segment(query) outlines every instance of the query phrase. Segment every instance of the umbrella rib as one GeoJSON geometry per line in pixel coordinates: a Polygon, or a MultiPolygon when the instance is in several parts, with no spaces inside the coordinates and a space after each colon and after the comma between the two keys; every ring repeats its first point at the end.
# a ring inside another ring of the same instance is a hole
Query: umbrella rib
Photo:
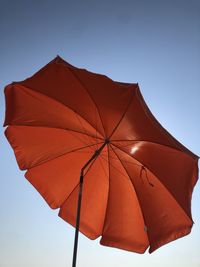
{"type": "Polygon", "coordinates": [[[126,154],[132,158],[133,158],[137,161],[141,163],[142,167],[143,166],[155,176],[162,185],[169,193],[173,198],[174,200],[178,205],[184,212],[187,217],[188,217],[190,221],[192,221],[190,217],[181,205],[177,200],[174,195],[168,187],[164,184],[163,183],[154,172],[155,171],[150,170],[152,169],[150,168],[145,164],[141,162],[137,159],[134,157],[130,155],[125,151],[117,146],[113,144],[111,144],[126,154]]]}
{"type": "Polygon", "coordinates": [[[134,94],[132,94],[132,96],[129,101],[125,109],[125,110],[122,115],[120,119],[114,128],[109,137],[110,140],[112,136],[118,127],[125,116],[125,115],[128,110],[128,108],[129,108],[134,96],[134,94]]]}
{"type": "Polygon", "coordinates": [[[80,183],[80,180],[75,186],[68,196],[67,195],[67,199],[66,197],[64,201],[62,201],[62,203],[60,205],[60,207],[67,201],[72,194],[78,187],[80,183]]]}
{"type": "MultiPolygon", "coordinates": [[[[121,164],[121,165],[124,169],[127,174],[128,177],[131,183],[134,193],[136,194],[140,209],[144,222],[144,226],[147,225],[143,211],[141,207],[141,203],[140,203],[137,191],[135,186],[134,183],[130,177],[128,172],[121,160],[117,154],[112,147],[111,145],[111,148],[113,152],[116,156],[121,164]]],[[[149,231],[146,231],[149,243],[147,248],[146,249],[149,247],[150,243],[150,238],[148,232],[149,231]]],[[[147,228],[148,230],[148,227],[147,228]]]]}
{"type": "MultiPolygon", "coordinates": [[[[85,136],[95,138],[94,136],[90,135],[86,134],[88,133],[83,133],[78,131],[65,128],[64,130],[64,128],[50,127],[43,126],[37,125],[31,126],[33,125],[14,125],[16,124],[12,125],[12,124],[7,127],[11,126],[15,126],[20,127],[20,126],[27,127],[29,127],[43,128],[47,129],[45,128],[49,129],[47,128],[52,129],[56,129],[60,130],[67,131],[71,132],[72,135],[85,145],[87,146],[90,145],[90,141],[89,143],[84,142],[86,141],[84,140],[79,136],[79,137],[73,134],[74,133],[82,134],[83,135],[87,135],[85,136]]],[[[103,143],[103,140],[102,139],[97,137],[98,140],[99,138],[99,142],[101,139],[103,143]]],[[[89,139],[88,140],[89,142],[89,139]]]]}
{"type": "Polygon", "coordinates": [[[99,157],[95,157],[94,159],[89,166],[84,174],[84,178],[85,176],[89,171],[97,159],[99,157]]]}
{"type": "MultiPolygon", "coordinates": [[[[83,144],[88,145],[88,143],[87,143],[83,140],[81,140],[83,139],[79,137],[74,135],[75,134],[71,133],[73,136],[83,143],[83,144]]],[[[88,135],[87,136],[88,138],[88,135]]],[[[88,141],[89,141],[89,140],[88,139],[88,141]]]]}
{"type": "MultiPolygon", "coordinates": [[[[52,97],[48,95],[35,90],[29,86],[22,85],[25,87],[25,88],[29,90],[34,92],[35,94],[35,92],[40,95],[40,94],[46,97],[51,99],[51,101],[54,101],[60,105],[64,106],[66,109],[66,107],[76,114],[76,115],[80,117],[85,121],[96,131],[98,130],[96,128],[95,130],[95,126],[92,125],[91,122],[90,122],[84,117],[71,107],[65,103],[65,104],[52,97]]],[[[99,135],[102,136],[102,134],[98,131],[99,135]]]]}
{"type": "MultiPolygon", "coordinates": [[[[90,144],[89,136],[88,138],[87,132],[79,117],[76,113],[76,117],[80,124],[83,130],[83,131],[87,137],[87,140],[90,144]]],[[[85,143],[86,143],[86,142],[85,141],[85,143]]]]}
{"type": "MultiPolygon", "coordinates": [[[[105,176],[109,179],[109,175],[107,175],[106,171],[103,165],[102,159],[104,159],[100,153],[99,158],[100,164],[103,170],[105,176]]],[[[108,162],[109,161],[105,162],[108,163],[108,162]]]]}
{"type": "MultiPolygon", "coordinates": [[[[90,137],[104,141],[103,140],[103,139],[99,137],[91,135],[85,132],[84,133],[79,131],[66,128],[64,129],[63,127],[63,130],[70,131],[78,133],[85,135],[88,135],[86,136],[90,137]]],[[[58,127],[58,129],[59,129],[59,128],[58,127]]]]}
{"type": "MultiPolygon", "coordinates": [[[[105,159],[106,158],[100,157],[105,161],[111,166],[112,166],[113,170],[114,169],[127,179],[127,177],[117,168],[112,164],[110,163],[111,162],[105,159]]],[[[109,158],[111,158],[110,155],[109,158]]]]}
{"type": "Polygon", "coordinates": [[[200,159],[199,158],[199,157],[182,144],[166,130],[155,117],[147,105],[138,87],[137,93],[138,99],[140,102],[142,106],[142,108],[150,120],[154,123],[157,123],[155,124],[157,128],[161,129],[161,132],[169,139],[167,140],[172,140],[172,142],[176,145],[180,146],[183,150],[184,151],[189,154],[194,158],[200,159]]]}
{"type": "Polygon", "coordinates": [[[53,158],[46,160],[43,161],[38,164],[37,164],[30,168],[32,168],[37,167],[41,165],[56,159],[58,158],[74,152],[82,150],[86,148],[92,148],[90,147],[95,146],[99,144],[102,144],[102,142],[97,142],[99,143],[93,143],[95,144],[88,145],[74,149],[67,152],[61,154],[53,158]]]}
{"type": "MultiPolygon", "coordinates": [[[[38,127],[42,128],[57,129],[65,131],[67,131],[71,132],[71,134],[85,145],[88,146],[90,146],[90,144],[85,142],[86,141],[82,140],[82,138],[77,136],[73,134],[73,132],[76,133],[80,134],[85,135],[88,137],[96,138],[100,140],[98,141],[102,140],[103,143],[103,140],[101,138],[92,136],[93,135],[88,135],[87,133],[79,132],[80,131],[64,128],[66,129],[62,128],[52,127],[47,126],[49,127],[44,126],[46,127],[38,125],[31,126],[33,125],[12,125],[12,124],[9,126],[14,126],[21,127],[19,126],[28,127],[34,127],[38,128],[36,127],[40,128],[38,127]]],[[[97,145],[100,143],[95,144],[97,145]]],[[[96,149],[92,150],[93,151],[96,149]]],[[[88,140],[89,142],[89,139],[88,140]]],[[[92,145],[93,147],[93,144],[92,145]]]]}
{"type": "Polygon", "coordinates": [[[104,136],[105,134],[105,129],[102,118],[101,117],[101,116],[98,106],[96,102],[92,96],[89,92],[87,88],[84,83],[80,80],[79,76],[75,73],[74,72],[71,68],[68,68],[73,75],[78,80],[82,87],[87,93],[90,98],[94,104],[98,113],[104,132],[104,136]]]}
{"type": "MultiPolygon", "coordinates": [[[[97,122],[98,124],[97,119],[97,112],[95,112],[95,120],[96,124],[95,129],[96,129],[95,133],[95,137],[97,137],[97,122]]],[[[98,147],[97,148],[98,150],[98,147]]]]}
{"type": "MultiPolygon", "coordinates": [[[[132,162],[128,161],[123,158],[123,161],[137,166],[142,167],[142,166],[143,165],[139,164],[132,162]]],[[[110,156],[110,159],[116,160],[116,158],[110,156]]],[[[105,156],[103,155],[100,156],[105,160],[107,159],[103,158],[105,156]]],[[[112,150],[114,150],[113,147],[112,150]]],[[[115,149],[116,149],[116,148],[115,147],[115,149]]]]}
{"type": "MultiPolygon", "coordinates": [[[[80,181],[79,181],[68,196],[62,203],[60,206],[61,206],[65,203],[63,202],[66,202],[73,192],[76,190],[80,183],[80,181]]],[[[86,175],[90,169],[95,162],[98,157],[96,157],[90,165],[85,174],[84,175],[84,179],[88,177],[86,175]]],[[[101,143],[98,143],[95,145],[102,144],[102,141],[101,143]]],[[[99,157],[101,156],[100,154],[99,157]]]]}
{"type": "MultiPolygon", "coordinates": [[[[179,151],[183,153],[185,153],[185,151],[183,151],[176,147],[173,147],[169,145],[153,141],[145,140],[112,140],[112,142],[129,142],[129,141],[134,143],[141,142],[145,142],[154,144],[162,146],[168,147],[175,150],[179,151]]],[[[125,147],[126,147],[130,145],[131,144],[127,144],[127,145],[122,146],[125,147]]]]}
{"type": "Polygon", "coordinates": [[[17,126],[21,127],[19,126],[30,127],[39,127],[44,128],[57,129],[65,131],[69,131],[74,132],[80,134],[87,135],[89,137],[95,138],[103,141],[105,139],[98,137],[94,136],[90,134],[81,132],[81,131],[76,130],[67,128],[61,128],[50,126],[37,125],[33,125],[17,124],[9,124],[8,127],[11,126],[17,126]]]}

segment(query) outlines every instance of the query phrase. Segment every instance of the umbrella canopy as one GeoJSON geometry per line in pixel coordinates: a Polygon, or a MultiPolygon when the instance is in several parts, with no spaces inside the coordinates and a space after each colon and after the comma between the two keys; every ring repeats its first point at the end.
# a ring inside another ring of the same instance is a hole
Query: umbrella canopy
{"type": "Polygon", "coordinates": [[[112,80],[108,77],[77,68],[69,64],[59,57],[56,58],[31,77],[21,82],[15,82],[5,87],[6,103],[6,116],[4,126],[8,126],[5,132],[7,138],[14,151],[20,169],[27,170],[25,176],[53,209],[59,209],[59,216],[75,227],[77,216],[77,201],[80,190],[79,174],[84,179],[79,230],[90,239],[95,239],[101,236],[100,244],[140,253],[144,253],[148,246],[150,253],[167,243],[190,233],[193,223],[191,215],[191,199],[193,188],[198,178],[197,156],[190,151],[169,134],[154,117],[148,108],[140,92],[138,84],[119,83],[112,80]]]}

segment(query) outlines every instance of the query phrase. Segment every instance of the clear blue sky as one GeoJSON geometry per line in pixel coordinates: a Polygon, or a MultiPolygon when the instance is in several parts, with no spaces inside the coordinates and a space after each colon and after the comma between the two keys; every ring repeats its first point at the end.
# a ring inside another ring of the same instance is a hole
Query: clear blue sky
{"type": "MultiPolygon", "coordinates": [[[[186,146],[196,154],[200,155],[200,143],[199,139],[200,121],[200,0],[170,0],[166,1],[132,0],[71,1],[17,0],[0,0],[0,117],[2,125],[4,118],[4,100],[3,89],[5,85],[13,81],[22,80],[31,75],[58,54],[71,64],[105,74],[116,80],[127,82],[138,82],[146,102],[155,116],[167,130],[186,146]]],[[[19,171],[12,151],[5,138],[1,126],[0,131],[0,204],[0,267],[62,267],[71,266],[74,230],[57,216],[57,211],[51,210],[36,191],[23,176],[23,172],[19,171]]],[[[193,218],[195,222],[192,233],[188,236],[171,243],[161,248],[151,255],[147,254],[141,255],[107,247],[99,246],[98,241],[92,241],[81,235],[79,246],[77,267],[101,266],[118,267],[124,266],[151,267],[200,267],[199,243],[200,239],[200,187],[198,183],[193,194],[192,208],[193,218]]]]}

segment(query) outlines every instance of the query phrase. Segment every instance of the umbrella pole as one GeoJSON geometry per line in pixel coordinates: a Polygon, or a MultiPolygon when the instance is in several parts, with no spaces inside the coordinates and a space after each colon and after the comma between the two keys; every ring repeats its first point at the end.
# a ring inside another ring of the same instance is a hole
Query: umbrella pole
{"type": "Polygon", "coordinates": [[[76,221],[76,228],[75,232],[74,247],[73,256],[72,267],[76,267],[77,250],[78,246],[79,227],[80,221],[81,202],[82,198],[83,179],[84,175],[84,171],[89,164],[96,159],[105,146],[110,143],[109,139],[105,139],[105,141],[99,149],[95,151],[91,158],[86,163],[81,170],[80,177],[79,189],[78,200],[77,210],[76,221]]]}
{"type": "Polygon", "coordinates": [[[77,209],[76,224],[75,237],[74,241],[74,245],[73,258],[72,267],[76,267],[77,250],[78,244],[79,227],[80,221],[81,202],[82,198],[82,194],[83,180],[83,170],[81,170],[80,179],[79,189],[78,202],[77,209]]]}

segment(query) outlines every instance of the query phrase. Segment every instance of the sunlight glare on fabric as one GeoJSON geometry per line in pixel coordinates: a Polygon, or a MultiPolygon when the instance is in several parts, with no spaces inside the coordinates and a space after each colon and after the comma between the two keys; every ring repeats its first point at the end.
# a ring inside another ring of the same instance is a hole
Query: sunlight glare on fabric
{"type": "Polygon", "coordinates": [[[140,148],[137,146],[133,146],[131,149],[131,153],[132,155],[140,148]]]}

